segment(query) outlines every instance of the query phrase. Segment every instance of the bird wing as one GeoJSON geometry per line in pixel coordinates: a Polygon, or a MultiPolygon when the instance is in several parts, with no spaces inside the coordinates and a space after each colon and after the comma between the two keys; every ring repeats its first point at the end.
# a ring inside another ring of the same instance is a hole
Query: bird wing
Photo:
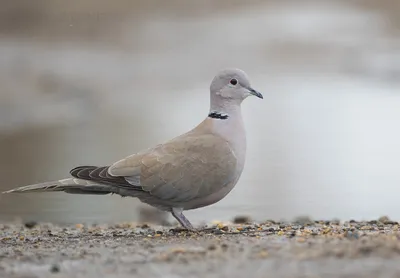
{"type": "Polygon", "coordinates": [[[122,181],[126,181],[122,186],[145,191],[161,199],[176,202],[181,202],[203,197],[218,191],[223,187],[233,181],[236,175],[236,168],[237,160],[235,155],[228,142],[215,134],[189,134],[174,139],[164,144],[159,145],[145,152],[130,156],[119,161],[107,168],[107,173],[103,173],[103,176],[113,179],[119,179],[122,181]]]}

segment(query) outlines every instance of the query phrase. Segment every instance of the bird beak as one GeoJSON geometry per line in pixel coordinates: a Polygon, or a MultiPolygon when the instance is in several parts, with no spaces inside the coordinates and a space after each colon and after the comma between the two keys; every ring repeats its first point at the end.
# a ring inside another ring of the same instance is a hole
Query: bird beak
{"type": "Polygon", "coordinates": [[[263,99],[263,95],[259,92],[251,88],[248,88],[249,91],[251,95],[253,95],[259,98],[263,99]]]}

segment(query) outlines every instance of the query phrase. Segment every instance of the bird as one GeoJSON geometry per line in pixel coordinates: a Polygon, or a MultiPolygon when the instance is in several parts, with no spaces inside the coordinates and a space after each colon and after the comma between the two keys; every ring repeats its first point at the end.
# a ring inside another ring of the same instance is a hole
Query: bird
{"type": "Polygon", "coordinates": [[[2,193],[55,192],[60,191],[72,194],[89,194],[96,195],[117,194],[123,197],[134,197],[147,204],[160,210],[170,212],[183,228],[192,231],[197,231],[182,212],[215,204],[224,198],[236,185],[243,171],[246,157],[246,134],[240,106],[245,98],[253,95],[263,100],[263,95],[258,91],[252,88],[247,74],[242,70],[235,68],[228,68],[219,71],[212,80],[209,90],[210,96],[210,107],[209,112],[203,121],[187,132],[168,141],[124,158],[107,166],[79,166],[69,171],[70,177],[65,179],[23,186],[2,193]]]}

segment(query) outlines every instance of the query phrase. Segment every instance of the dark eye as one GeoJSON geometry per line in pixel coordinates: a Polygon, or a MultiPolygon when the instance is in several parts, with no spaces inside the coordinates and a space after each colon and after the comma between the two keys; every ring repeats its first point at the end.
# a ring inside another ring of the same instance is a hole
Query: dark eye
{"type": "Polygon", "coordinates": [[[238,82],[237,79],[231,79],[230,82],[230,84],[235,86],[235,84],[236,86],[238,82]]]}

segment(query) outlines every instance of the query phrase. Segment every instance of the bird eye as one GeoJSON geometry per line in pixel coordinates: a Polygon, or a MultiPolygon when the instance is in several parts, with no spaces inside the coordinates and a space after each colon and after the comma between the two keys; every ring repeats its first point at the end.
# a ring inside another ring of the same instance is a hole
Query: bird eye
{"type": "Polygon", "coordinates": [[[236,86],[238,82],[237,79],[231,79],[230,82],[230,84],[235,86],[235,84],[236,86]]]}

